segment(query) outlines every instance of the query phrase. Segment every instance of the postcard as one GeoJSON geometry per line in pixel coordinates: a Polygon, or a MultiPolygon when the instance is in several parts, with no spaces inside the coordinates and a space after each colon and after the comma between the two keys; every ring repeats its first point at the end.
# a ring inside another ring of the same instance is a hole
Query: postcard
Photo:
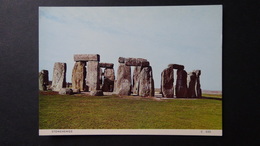
{"type": "Polygon", "coordinates": [[[187,5],[185,6],[125,6],[103,7],[39,7],[39,136],[62,135],[157,135],[222,136],[222,11],[222,5],[187,5]]]}

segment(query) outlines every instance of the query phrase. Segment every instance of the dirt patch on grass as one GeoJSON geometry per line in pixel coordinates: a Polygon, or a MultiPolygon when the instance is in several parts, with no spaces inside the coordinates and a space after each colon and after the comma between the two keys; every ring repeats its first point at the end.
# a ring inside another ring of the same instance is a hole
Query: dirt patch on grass
{"type": "Polygon", "coordinates": [[[52,91],[39,91],[39,94],[42,95],[58,95],[58,92],[52,91]]]}

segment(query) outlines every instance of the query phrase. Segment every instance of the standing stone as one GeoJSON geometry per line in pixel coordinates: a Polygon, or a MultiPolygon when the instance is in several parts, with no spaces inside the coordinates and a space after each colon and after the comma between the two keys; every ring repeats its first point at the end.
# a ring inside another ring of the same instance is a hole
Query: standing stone
{"type": "Polygon", "coordinates": [[[131,67],[129,66],[124,65],[126,64],[120,63],[117,71],[117,75],[116,88],[116,93],[119,95],[130,95],[131,93],[131,67]]]}
{"type": "Polygon", "coordinates": [[[99,62],[97,61],[89,61],[87,65],[87,69],[86,82],[86,86],[88,87],[89,91],[93,91],[98,90],[100,89],[99,76],[100,71],[99,66],[99,62]]]}
{"type": "Polygon", "coordinates": [[[80,89],[78,90],[83,91],[85,90],[86,82],[85,84],[86,68],[86,62],[80,61],[81,62],[76,62],[74,65],[74,67],[72,71],[72,89],[80,89]]]}
{"type": "Polygon", "coordinates": [[[114,86],[112,87],[114,87],[113,92],[116,93],[117,93],[117,87],[116,89],[117,85],[117,80],[115,78],[114,82],[114,86]]]}
{"type": "Polygon", "coordinates": [[[48,70],[42,70],[39,74],[39,90],[44,91],[48,90],[47,89],[47,85],[49,85],[48,70]]]}
{"type": "Polygon", "coordinates": [[[133,94],[137,94],[138,96],[139,92],[138,90],[139,88],[139,74],[141,73],[142,67],[140,66],[136,66],[133,72],[133,94]]]}
{"type": "Polygon", "coordinates": [[[196,83],[196,74],[194,72],[190,72],[187,77],[187,84],[188,88],[187,97],[192,97],[192,98],[196,97],[195,85],[196,83]]]}
{"type": "Polygon", "coordinates": [[[102,86],[103,82],[103,74],[104,76],[102,68],[100,68],[99,79],[100,86],[102,86]]]}
{"type": "Polygon", "coordinates": [[[66,86],[66,63],[64,63],[56,62],[54,65],[53,73],[52,86],[52,90],[55,91],[60,91],[61,88],[65,88],[66,86]]]}
{"type": "Polygon", "coordinates": [[[139,96],[145,97],[150,96],[150,97],[154,96],[154,82],[153,77],[152,70],[151,66],[147,67],[144,67],[141,72],[139,76],[139,96]]]}
{"type": "Polygon", "coordinates": [[[177,76],[176,87],[175,92],[176,90],[176,97],[187,97],[187,72],[185,70],[179,69],[177,71],[177,76]]]}
{"type": "Polygon", "coordinates": [[[114,70],[113,68],[106,68],[104,71],[104,83],[102,87],[102,90],[105,92],[113,92],[114,86],[115,75],[114,70]]]}
{"type": "Polygon", "coordinates": [[[161,87],[162,97],[171,98],[175,97],[174,96],[174,88],[173,84],[174,80],[174,73],[173,68],[169,67],[165,69],[164,69],[162,73],[161,74],[161,87]]]}
{"type": "Polygon", "coordinates": [[[201,70],[196,70],[192,71],[195,72],[196,76],[196,80],[195,87],[196,97],[200,98],[201,96],[202,98],[202,95],[200,81],[201,70]]]}

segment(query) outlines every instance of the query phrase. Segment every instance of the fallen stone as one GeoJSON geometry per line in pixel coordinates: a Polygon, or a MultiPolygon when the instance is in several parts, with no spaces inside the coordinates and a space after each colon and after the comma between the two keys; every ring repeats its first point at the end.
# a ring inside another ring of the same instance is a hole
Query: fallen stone
{"type": "Polygon", "coordinates": [[[39,90],[44,91],[48,90],[47,89],[47,85],[49,85],[48,70],[42,70],[39,74],[39,90]]]}
{"type": "Polygon", "coordinates": [[[131,93],[131,67],[129,66],[124,65],[126,64],[120,63],[117,71],[117,75],[116,88],[116,93],[119,95],[130,95],[131,93]]]}
{"type": "Polygon", "coordinates": [[[154,82],[153,77],[152,70],[151,66],[147,67],[144,67],[141,72],[139,76],[139,96],[145,97],[150,96],[148,97],[153,97],[154,95],[154,82]]]}
{"type": "Polygon", "coordinates": [[[60,91],[61,88],[65,88],[66,86],[66,63],[63,63],[57,62],[54,64],[53,75],[52,85],[51,87],[53,91],[60,91]]]}
{"type": "Polygon", "coordinates": [[[166,68],[166,70],[165,68],[161,74],[161,87],[162,97],[171,98],[175,97],[174,96],[174,88],[173,84],[174,80],[174,72],[172,68],[166,68]]]}
{"type": "Polygon", "coordinates": [[[86,74],[86,62],[75,62],[74,67],[72,71],[72,89],[79,89],[80,91],[84,91],[86,90],[85,86],[86,86],[85,80],[86,74]]]}
{"type": "Polygon", "coordinates": [[[74,61],[100,61],[100,55],[98,54],[75,54],[74,57],[74,61]]]}
{"type": "Polygon", "coordinates": [[[168,68],[177,69],[183,70],[184,68],[184,66],[183,65],[175,64],[170,64],[169,63],[168,68]]]}
{"type": "Polygon", "coordinates": [[[59,90],[59,94],[62,95],[72,95],[73,94],[73,90],[72,89],[62,88],[59,90]]]}
{"type": "Polygon", "coordinates": [[[99,63],[99,67],[102,68],[113,68],[114,64],[112,63],[99,63]]]}
{"type": "Polygon", "coordinates": [[[93,96],[103,96],[103,91],[101,90],[96,90],[94,91],[90,91],[90,95],[93,96]]]}
{"type": "Polygon", "coordinates": [[[89,61],[87,65],[88,66],[87,68],[86,83],[87,88],[88,86],[89,91],[95,91],[100,89],[99,77],[100,71],[99,66],[99,62],[97,61],[89,61]]]}
{"type": "Polygon", "coordinates": [[[80,94],[81,93],[80,89],[71,89],[73,90],[73,94],[80,94]]]}
{"type": "Polygon", "coordinates": [[[175,93],[176,91],[176,96],[177,98],[181,97],[184,98],[182,97],[187,97],[187,72],[184,70],[179,69],[178,71],[177,69],[177,75],[176,86],[175,93]]]}

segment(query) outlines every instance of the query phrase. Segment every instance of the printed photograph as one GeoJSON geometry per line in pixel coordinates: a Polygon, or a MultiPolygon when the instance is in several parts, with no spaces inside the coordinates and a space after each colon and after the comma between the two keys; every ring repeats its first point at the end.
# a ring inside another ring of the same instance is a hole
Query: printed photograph
{"type": "Polygon", "coordinates": [[[222,29],[222,17],[223,9],[222,5],[192,5],[188,6],[136,6],[92,7],[39,7],[39,135],[137,135],[199,135],[222,136],[222,29]]]}

